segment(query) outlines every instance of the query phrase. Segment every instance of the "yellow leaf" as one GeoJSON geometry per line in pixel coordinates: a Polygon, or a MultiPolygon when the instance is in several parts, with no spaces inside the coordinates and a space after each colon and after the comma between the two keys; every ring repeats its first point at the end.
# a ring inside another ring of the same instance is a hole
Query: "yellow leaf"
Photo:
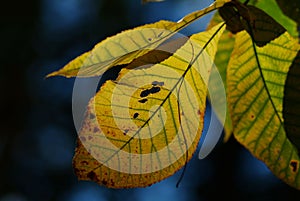
{"type": "Polygon", "coordinates": [[[148,186],[172,175],[189,161],[197,147],[202,132],[206,101],[208,80],[218,41],[224,30],[223,26],[219,25],[209,31],[196,34],[171,56],[158,64],[131,69],[122,69],[116,81],[107,81],[93,99],[90,101],[83,126],[79,134],[79,141],[73,161],[75,172],[80,180],[91,180],[111,188],[127,188],[148,186]]]}
{"type": "Polygon", "coordinates": [[[263,161],[276,176],[295,188],[300,189],[300,170],[299,165],[300,161],[297,149],[290,140],[284,127],[283,110],[283,103],[285,83],[289,69],[300,48],[297,39],[293,38],[286,32],[263,47],[257,47],[254,43],[249,35],[244,31],[237,34],[234,50],[228,66],[227,82],[228,90],[228,99],[230,112],[234,129],[233,133],[237,140],[249,150],[254,156],[263,161]]]}
{"type": "Polygon", "coordinates": [[[82,77],[86,77],[102,75],[105,71],[114,66],[119,65],[126,64],[154,49],[181,29],[185,27],[209,12],[213,11],[222,6],[231,0],[224,0],[215,2],[210,6],[202,10],[193,12],[194,13],[189,14],[177,22],[174,22],[162,20],[158,22],[138,27],[130,30],[124,31],[114,36],[108,38],[99,43],[90,51],[78,57],[61,69],[48,75],[47,77],[55,76],[59,75],[67,77],[72,77],[77,76],[82,77]]]}

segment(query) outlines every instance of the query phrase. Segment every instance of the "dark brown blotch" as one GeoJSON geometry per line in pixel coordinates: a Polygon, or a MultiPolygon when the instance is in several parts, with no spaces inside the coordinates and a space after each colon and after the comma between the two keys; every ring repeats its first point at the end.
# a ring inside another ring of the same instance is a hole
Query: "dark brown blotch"
{"type": "Polygon", "coordinates": [[[144,99],[138,100],[138,102],[143,103],[147,102],[149,100],[145,98],[144,99]]]}
{"type": "Polygon", "coordinates": [[[299,162],[295,160],[292,160],[290,163],[291,168],[292,166],[292,171],[295,172],[299,171],[298,170],[299,162]]]}
{"type": "Polygon", "coordinates": [[[150,90],[148,89],[146,89],[142,91],[141,90],[140,97],[148,97],[146,96],[150,95],[150,90]]]}
{"type": "Polygon", "coordinates": [[[134,113],[133,118],[136,119],[139,115],[139,113],[134,113]]]}
{"type": "Polygon", "coordinates": [[[161,89],[161,88],[157,86],[153,86],[151,89],[147,89],[143,90],[140,94],[140,97],[143,97],[141,98],[149,96],[150,94],[154,94],[159,92],[161,89]]]}
{"type": "Polygon", "coordinates": [[[98,181],[98,179],[96,173],[93,171],[92,171],[88,173],[87,176],[90,180],[94,181],[98,181]]]}

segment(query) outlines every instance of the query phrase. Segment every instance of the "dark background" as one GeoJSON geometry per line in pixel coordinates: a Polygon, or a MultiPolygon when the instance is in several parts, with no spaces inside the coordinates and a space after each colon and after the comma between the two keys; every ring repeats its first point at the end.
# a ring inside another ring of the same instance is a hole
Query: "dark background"
{"type": "MultiPolygon", "coordinates": [[[[125,29],[163,19],[176,21],[188,13],[209,5],[211,1],[189,0],[171,0],[161,3],[152,3],[143,6],[139,0],[33,0],[29,1],[8,1],[1,5],[0,49],[1,53],[0,84],[1,133],[0,138],[0,201],[100,201],[135,200],[141,201],[164,200],[182,201],[189,200],[214,200],[218,198],[234,200],[299,200],[300,193],[274,177],[264,164],[254,158],[232,138],[227,144],[219,143],[212,153],[205,159],[199,160],[196,154],[187,167],[184,178],[179,187],[175,187],[181,172],[167,179],[148,188],[117,190],[104,188],[92,182],[78,181],[72,170],[72,159],[76,142],[76,133],[73,122],[71,105],[72,97],[72,89],[74,80],[60,77],[45,79],[47,74],[62,67],[69,61],[84,52],[89,50],[98,42],[125,29]]],[[[205,29],[211,14],[182,32],[186,34],[205,29]]]]}

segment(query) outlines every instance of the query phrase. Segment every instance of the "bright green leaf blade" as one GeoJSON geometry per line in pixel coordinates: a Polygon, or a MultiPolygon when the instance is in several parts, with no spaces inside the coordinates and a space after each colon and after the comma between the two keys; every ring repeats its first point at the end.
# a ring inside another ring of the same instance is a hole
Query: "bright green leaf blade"
{"type": "Polygon", "coordinates": [[[126,64],[154,49],[181,29],[187,26],[204,15],[224,5],[224,3],[231,1],[229,0],[216,1],[210,6],[202,10],[193,12],[194,13],[189,14],[177,22],[166,21],[164,20],[151,24],[141,26],[131,30],[124,31],[114,36],[108,38],[99,43],[89,52],[85,53],[71,62],[61,69],[48,75],[48,77],[60,75],[67,77],[72,77],[77,76],[82,77],[86,77],[102,75],[105,71],[114,66],[119,65],[126,64]]]}
{"type": "MultiPolygon", "coordinates": [[[[214,62],[218,70],[218,72],[211,71],[213,72],[211,73],[219,73],[223,81],[223,85],[227,91],[226,82],[227,67],[230,57],[231,53],[233,49],[235,40],[235,35],[230,32],[231,31],[225,30],[220,38],[218,45],[216,54],[214,62]]],[[[232,133],[232,126],[231,119],[228,111],[226,114],[226,118],[224,124],[224,129],[225,133],[224,138],[224,142],[227,142],[230,137],[232,133]]],[[[212,93],[216,95],[221,94],[223,94],[219,91],[224,90],[222,85],[219,85],[217,81],[216,80],[217,76],[212,75],[210,79],[209,83],[212,87],[212,91],[209,92],[212,93]]],[[[223,20],[217,12],[213,17],[209,24],[207,28],[208,30],[217,24],[223,22],[223,20]]],[[[227,103],[221,102],[224,100],[222,97],[215,99],[220,101],[216,104],[214,110],[217,114],[217,116],[221,119],[220,115],[222,110],[217,107],[227,103]]]]}
{"type": "Polygon", "coordinates": [[[291,66],[286,79],[284,94],[283,111],[284,124],[286,132],[288,137],[291,141],[297,148],[299,153],[300,153],[300,78],[300,52],[298,52],[297,56],[291,66]]]}
{"type": "Polygon", "coordinates": [[[224,29],[220,25],[208,31],[196,34],[170,57],[162,62],[148,67],[129,69],[122,69],[116,81],[107,81],[96,95],[90,102],[84,123],[79,135],[80,140],[73,161],[75,172],[80,180],[91,180],[111,188],[123,188],[142,187],[150,185],[172,175],[183,166],[191,158],[197,147],[202,130],[206,103],[208,77],[219,39],[224,29]]]}
{"type": "Polygon", "coordinates": [[[295,188],[300,189],[300,185],[299,156],[297,150],[288,138],[284,126],[284,121],[282,113],[283,107],[284,86],[289,68],[293,61],[299,49],[299,45],[297,39],[292,38],[287,32],[265,46],[261,48],[254,45],[249,35],[244,31],[237,34],[235,46],[228,67],[228,74],[227,79],[229,107],[234,129],[233,133],[237,140],[249,150],[254,156],[263,161],[276,176],[295,188]]]}

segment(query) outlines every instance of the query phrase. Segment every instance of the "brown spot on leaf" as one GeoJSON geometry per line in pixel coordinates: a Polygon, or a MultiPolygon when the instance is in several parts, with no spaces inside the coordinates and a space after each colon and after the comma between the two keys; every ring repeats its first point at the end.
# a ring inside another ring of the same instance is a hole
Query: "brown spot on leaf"
{"type": "Polygon", "coordinates": [[[140,97],[145,97],[149,95],[150,94],[150,90],[149,89],[145,89],[147,90],[143,90],[140,94],[140,97]]]}
{"type": "Polygon", "coordinates": [[[94,119],[96,116],[93,114],[88,115],[90,116],[90,119],[94,119]]]}
{"type": "Polygon", "coordinates": [[[147,99],[145,97],[144,99],[138,100],[138,102],[143,103],[147,102],[147,99]]]}
{"type": "Polygon", "coordinates": [[[151,89],[147,89],[143,90],[140,94],[140,97],[147,97],[148,95],[158,93],[161,89],[161,88],[157,86],[153,86],[151,89]]]}
{"type": "Polygon", "coordinates": [[[115,183],[112,178],[111,180],[110,178],[111,186],[115,186],[115,183]]]}
{"type": "Polygon", "coordinates": [[[85,166],[89,164],[88,163],[87,161],[81,161],[81,164],[85,166]]]}
{"type": "Polygon", "coordinates": [[[139,113],[134,113],[133,117],[134,119],[138,117],[139,115],[139,113]]]}
{"type": "Polygon", "coordinates": [[[99,128],[95,127],[94,128],[93,132],[95,133],[99,132],[99,128]]]}
{"type": "Polygon", "coordinates": [[[87,176],[90,180],[94,181],[98,181],[98,179],[96,173],[93,171],[92,171],[88,173],[87,176]]]}
{"type": "Polygon", "coordinates": [[[290,166],[292,167],[292,171],[295,172],[299,171],[298,170],[299,165],[299,161],[293,160],[290,162],[290,166]]]}
{"type": "Polygon", "coordinates": [[[150,92],[151,94],[158,93],[161,89],[162,88],[153,86],[150,90],[150,92]]]}
{"type": "Polygon", "coordinates": [[[93,137],[92,136],[88,136],[88,139],[89,141],[93,139],[93,137]]]}
{"type": "Polygon", "coordinates": [[[199,108],[197,111],[198,116],[199,115],[201,114],[199,108]]]}
{"type": "Polygon", "coordinates": [[[101,182],[103,185],[107,185],[108,182],[106,180],[102,180],[101,182]]]}

